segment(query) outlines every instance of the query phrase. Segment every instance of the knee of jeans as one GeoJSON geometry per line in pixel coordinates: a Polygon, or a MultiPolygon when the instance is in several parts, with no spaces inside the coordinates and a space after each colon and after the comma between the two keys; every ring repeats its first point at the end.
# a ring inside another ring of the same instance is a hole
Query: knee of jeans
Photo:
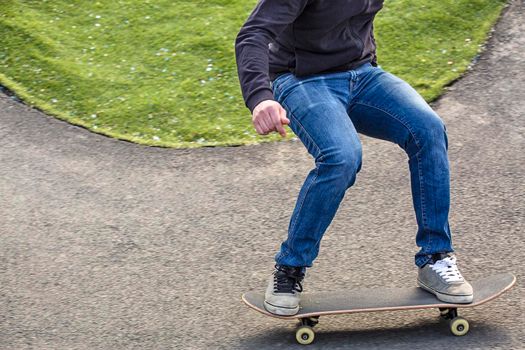
{"type": "Polygon", "coordinates": [[[362,163],[362,149],[361,146],[355,147],[343,149],[338,149],[325,155],[323,164],[332,174],[338,181],[337,182],[343,187],[348,188],[354,183],[357,173],[360,171],[362,163]]]}
{"type": "Polygon", "coordinates": [[[418,150],[426,148],[440,148],[448,150],[448,140],[446,132],[446,127],[442,119],[435,114],[429,114],[427,118],[424,119],[424,122],[417,126],[417,127],[414,131],[415,135],[411,135],[411,138],[416,138],[416,143],[418,150]]]}

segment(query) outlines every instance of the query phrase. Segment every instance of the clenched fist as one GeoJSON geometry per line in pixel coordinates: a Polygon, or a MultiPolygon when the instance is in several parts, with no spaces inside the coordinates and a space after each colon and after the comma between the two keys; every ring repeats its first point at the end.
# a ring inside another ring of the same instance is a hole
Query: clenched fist
{"type": "Polygon", "coordinates": [[[265,100],[258,104],[253,111],[252,120],[254,126],[258,134],[265,135],[274,131],[278,132],[282,137],[286,137],[286,132],[283,125],[288,125],[290,122],[286,115],[286,111],[278,102],[271,100],[265,100]]]}

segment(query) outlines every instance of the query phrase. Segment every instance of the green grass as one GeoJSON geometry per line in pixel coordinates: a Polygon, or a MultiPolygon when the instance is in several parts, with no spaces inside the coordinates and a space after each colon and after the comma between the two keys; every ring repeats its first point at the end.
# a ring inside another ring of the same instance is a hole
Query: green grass
{"type": "MultiPolygon", "coordinates": [[[[102,134],[143,144],[173,147],[190,147],[245,144],[280,139],[278,135],[258,136],[252,126],[250,114],[241,97],[234,56],[234,42],[236,35],[255,4],[256,0],[112,1],[36,1],[0,0],[0,83],[16,93],[24,101],[39,108],[47,113],[102,134]]],[[[429,2],[422,0],[387,0],[376,21],[379,65],[408,81],[428,100],[435,99],[443,91],[443,87],[464,72],[486,38],[487,33],[496,20],[504,4],[504,0],[445,0],[429,2]]]]}

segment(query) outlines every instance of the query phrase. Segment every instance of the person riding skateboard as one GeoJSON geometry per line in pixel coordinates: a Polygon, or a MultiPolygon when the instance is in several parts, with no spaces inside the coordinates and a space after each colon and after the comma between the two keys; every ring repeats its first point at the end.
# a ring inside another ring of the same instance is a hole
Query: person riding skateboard
{"type": "Polygon", "coordinates": [[[450,183],[447,134],[444,122],[409,84],[378,66],[373,29],[374,17],[383,5],[383,0],[259,0],[236,37],[235,54],[240,85],[245,104],[252,114],[252,122],[258,134],[265,135],[275,131],[286,137],[284,126],[288,124],[315,160],[315,166],[308,174],[301,189],[288,226],[288,234],[275,257],[275,269],[269,280],[265,296],[265,307],[269,312],[280,315],[295,315],[298,311],[306,269],[311,267],[319,252],[320,242],[346,192],[354,183],[361,167],[362,149],[358,133],[389,141],[400,146],[408,156],[413,204],[417,223],[416,243],[420,249],[415,256],[415,263],[418,268],[418,284],[444,302],[469,303],[473,300],[473,289],[459,271],[453,249],[448,219],[450,203],[450,183]]]}

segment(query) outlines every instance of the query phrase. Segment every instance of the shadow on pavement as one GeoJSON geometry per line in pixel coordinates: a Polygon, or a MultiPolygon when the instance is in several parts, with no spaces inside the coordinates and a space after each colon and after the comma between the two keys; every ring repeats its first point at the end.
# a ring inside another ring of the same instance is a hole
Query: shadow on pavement
{"type": "MultiPolygon", "coordinates": [[[[492,349],[505,348],[505,344],[510,344],[510,338],[505,329],[490,321],[470,321],[470,332],[462,337],[453,336],[449,331],[446,321],[438,320],[436,321],[422,321],[415,325],[387,328],[379,327],[367,329],[355,330],[349,329],[345,330],[329,331],[324,330],[322,325],[316,327],[316,337],[314,343],[308,346],[298,345],[295,340],[295,332],[293,327],[280,328],[276,325],[275,331],[241,339],[239,349],[272,349],[276,348],[297,349],[401,349],[407,349],[407,343],[413,349],[434,349],[450,347],[457,349],[488,348],[492,349]]],[[[327,325],[329,321],[325,319],[327,325]]]]}

